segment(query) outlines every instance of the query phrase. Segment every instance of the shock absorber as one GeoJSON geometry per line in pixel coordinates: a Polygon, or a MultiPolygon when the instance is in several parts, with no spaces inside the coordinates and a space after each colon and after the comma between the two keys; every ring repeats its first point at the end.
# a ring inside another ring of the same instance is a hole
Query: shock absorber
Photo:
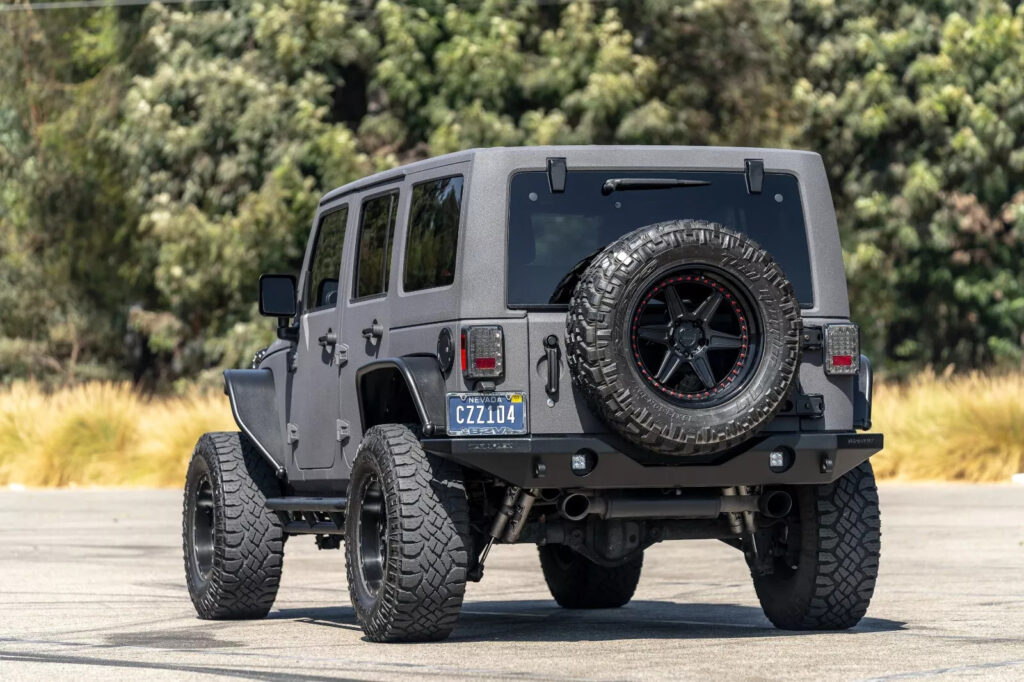
{"type": "Polygon", "coordinates": [[[469,572],[468,579],[476,583],[482,578],[484,563],[493,544],[500,538],[506,543],[513,543],[517,541],[537,495],[537,489],[524,490],[517,486],[509,486],[501,506],[496,514],[489,533],[489,538],[477,561],[476,566],[469,572]]]}

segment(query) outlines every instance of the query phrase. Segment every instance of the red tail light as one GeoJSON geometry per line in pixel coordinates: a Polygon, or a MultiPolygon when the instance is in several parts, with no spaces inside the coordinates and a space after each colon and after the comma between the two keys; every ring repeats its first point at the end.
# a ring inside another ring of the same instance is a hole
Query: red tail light
{"type": "Polygon", "coordinates": [[[461,333],[461,341],[460,345],[461,353],[461,368],[464,374],[466,373],[468,364],[467,363],[467,337],[466,332],[464,329],[461,333]]]}
{"type": "Polygon", "coordinates": [[[462,329],[462,364],[464,376],[469,379],[497,379],[502,377],[504,373],[504,353],[503,330],[501,326],[473,326],[462,329]]]}
{"type": "Polygon", "coordinates": [[[860,358],[859,329],[855,324],[847,323],[839,323],[824,325],[824,346],[825,372],[831,375],[855,375],[859,372],[860,358]]]}

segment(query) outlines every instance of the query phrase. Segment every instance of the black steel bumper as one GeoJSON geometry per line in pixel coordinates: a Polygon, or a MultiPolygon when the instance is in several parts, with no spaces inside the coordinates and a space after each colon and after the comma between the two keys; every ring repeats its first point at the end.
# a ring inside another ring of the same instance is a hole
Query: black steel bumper
{"type": "Polygon", "coordinates": [[[621,441],[612,436],[576,436],[538,435],[522,437],[469,438],[427,438],[422,442],[427,451],[519,486],[530,488],[651,488],[676,487],[725,487],[743,485],[828,483],[835,480],[882,449],[883,434],[849,432],[845,433],[799,433],[767,434],[739,449],[699,463],[680,456],[679,463],[645,463],[621,441]],[[596,455],[596,466],[585,476],[576,475],[571,468],[572,455],[586,450],[596,455]],[[778,448],[788,448],[792,456],[791,466],[783,472],[774,472],[769,466],[769,453],[778,448]]]}

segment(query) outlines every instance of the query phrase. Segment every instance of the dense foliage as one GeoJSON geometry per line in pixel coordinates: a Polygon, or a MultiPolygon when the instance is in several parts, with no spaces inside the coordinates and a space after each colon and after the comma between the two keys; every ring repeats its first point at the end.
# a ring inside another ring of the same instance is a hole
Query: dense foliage
{"type": "Polygon", "coordinates": [[[53,382],[100,376],[133,378],[155,388],[215,375],[218,367],[238,365],[267,340],[273,326],[255,317],[254,284],[260,271],[295,269],[318,195],[338,184],[405,161],[473,146],[560,143],[724,144],[802,147],[822,152],[828,166],[845,245],[857,321],[863,324],[867,349],[891,373],[929,365],[966,367],[1021,363],[1024,314],[1024,7],[992,1],[748,0],[569,2],[542,0],[407,1],[228,0],[204,4],[0,13],[0,378],[32,376],[53,382]]]}

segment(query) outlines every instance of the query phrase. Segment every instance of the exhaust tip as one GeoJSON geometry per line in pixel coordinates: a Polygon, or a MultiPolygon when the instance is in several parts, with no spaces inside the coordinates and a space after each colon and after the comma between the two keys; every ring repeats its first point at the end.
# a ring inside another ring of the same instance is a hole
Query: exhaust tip
{"type": "Polygon", "coordinates": [[[586,495],[579,493],[573,493],[564,498],[561,505],[561,512],[562,516],[571,521],[578,521],[583,519],[589,514],[591,505],[590,500],[586,495]]]}
{"type": "Polygon", "coordinates": [[[793,506],[792,496],[787,492],[780,490],[772,490],[764,493],[760,496],[759,503],[761,513],[768,518],[781,518],[789,514],[793,506]]]}

